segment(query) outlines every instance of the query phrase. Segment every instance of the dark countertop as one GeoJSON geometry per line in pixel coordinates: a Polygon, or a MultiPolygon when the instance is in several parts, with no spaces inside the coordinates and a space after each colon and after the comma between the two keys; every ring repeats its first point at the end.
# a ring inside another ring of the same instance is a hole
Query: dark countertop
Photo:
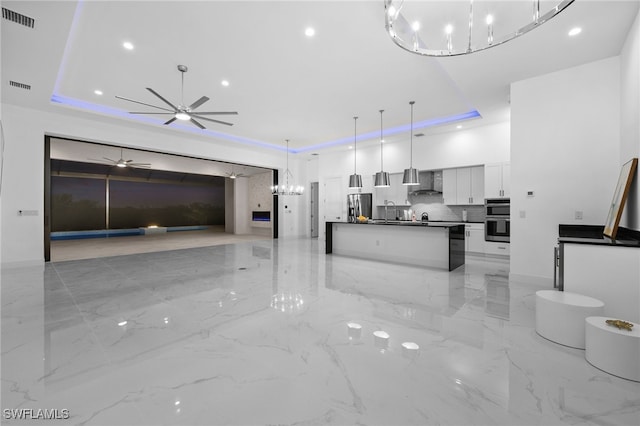
{"type": "Polygon", "coordinates": [[[333,223],[355,225],[374,225],[397,226],[409,226],[432,227],[451,227],[468,224],[482,224],[485,222],[466,222],[444,221],[425,221],[427,222],[418,221],[390,220],[385,222],[384,219],[378,219],[364,223],[342,222],[326,222],[329,223],[333,223]]]}
{"type": "Polygon", "coordinates": [[[559,235],[558,242],[561,244],[565,243],[599,245],[630,247],[640,247],[640,232],[622,227],[618,228],[617,238],[614,240],[603,235],[604,226],[594,225],[565,225],[559,224],[559,235]]]}

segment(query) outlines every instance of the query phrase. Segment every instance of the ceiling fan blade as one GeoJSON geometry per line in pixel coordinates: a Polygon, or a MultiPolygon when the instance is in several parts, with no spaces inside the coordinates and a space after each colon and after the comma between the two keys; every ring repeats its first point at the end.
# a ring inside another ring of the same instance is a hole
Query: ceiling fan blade
{"type": "Polygon", "coordinates": [[[151,164],[147,163],[128,163],[127,166],[137,168],[150,168],[151,164]]]}
{"type": "Polygon", "coordinates": [[[145,103],[130,99],[118,96],[115,96],[116,98],[139,104],[143,105],[148,106],[159,109],[172,112],[171,110],[153,105],[145,103]]]}
{"type": "Polygon", "coordinates": [[[201,98],[196,101],[191,105],[188,108],[192,110],[197,108],[201,105],[209,100],[209,98],[205,96],[202,96],[201,98]]]}
{"type": "Polygon", "coordinates": [[[106,157],[102,157],[105,159],[111,162],[116,163],[117,163],[117,160],[114,160],[106,157]]]}
{"type": "Polygon", "coordinates": [[[106,164],[106,161],[105,163],[104,159],[88,158],[87,159],[87,160],[101,162],[99,163],[106,164]]]}
{"type": "Polygon", "coordinates": [[[174,112],[129,112],[129,114],[148,114],[159,115],[157,114],[164,115],[172,115],[176,113],[174,112]]]}
{"type": "Polygon", "coordinates": [[[229,123],[227,122],[216,120],[205,117],[200,116],[196,114],[191,113],[192,119],[190,120],[194,121],[193,118],[194,117],[200,119],[217,123],[226,125],[231,126],[233,125],[233,123],[229,123]]]}
{"type": "Polygon", "coordinates": [[[209,112],[201,112],[197,111],[199,112],[194,112],[191,114],[204,115],[238,115],[238,112],[234,111],[229,111],[209,112]]]}
{"type": "Polygon", "coordinates": [[[159,94],[152,89],[151,88],[147,88],[147,90],[154,94],[156,96],[164,102],[170,106],[176,111],[178,111],[178,108],[174,105],[159,94]]]}
{"type": "Polygon", "coordinates": [[[166,125],[170,124],[177,119],[176,118],[176,117],[174,117],[172,118],[163,124],[166,125]]]}
{"type": "Polygon", "coordinates": [[[193,118],[192,116],[190,119],[190,121],[201,129],[205,129],[205,126],[204,126],[193,118]]]}

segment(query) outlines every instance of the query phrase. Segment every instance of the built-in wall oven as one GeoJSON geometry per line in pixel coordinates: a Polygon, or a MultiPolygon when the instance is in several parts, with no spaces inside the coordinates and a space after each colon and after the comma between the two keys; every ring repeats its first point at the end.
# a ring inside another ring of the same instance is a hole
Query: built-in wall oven
{"type": "Polygon", "coordinates": [[[485,199],[485,241],[506,242],[510,241],[510,199],[485,199]]]}

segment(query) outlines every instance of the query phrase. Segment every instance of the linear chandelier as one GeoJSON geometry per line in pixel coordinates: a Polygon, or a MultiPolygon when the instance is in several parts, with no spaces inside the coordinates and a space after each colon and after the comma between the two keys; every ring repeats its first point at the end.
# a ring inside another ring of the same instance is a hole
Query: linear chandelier
{"type": "Polygon", "coordinates": [[[289,141],[287,138],[286,143],[286,169],[284,174],[285,176],[285,184],[279,186],[275,185],[271,186],[271,191],[273,195],[302,195],[304,191],[304,187],[301,185],[290,184],[289,179],[290,177],[293,182],[293,175],[289,168],[289,141]]]}
{"type": "Polygon", "coordinates": [[[485,1],[481,0],[455,1],[421,1],[385,0],[385,27],[393,42],[403,49],[413,53],[426,56],[443,57],[465,55],[500,45],[516,38],[538,27],[558,14],[576,0],[548,1],[532,0],[510,1],[485,1]]]}

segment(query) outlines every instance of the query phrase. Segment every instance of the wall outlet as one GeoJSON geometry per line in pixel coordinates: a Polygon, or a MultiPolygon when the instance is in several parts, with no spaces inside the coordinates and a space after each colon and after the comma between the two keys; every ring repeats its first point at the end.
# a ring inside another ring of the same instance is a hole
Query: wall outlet
{"type": "Polygon", "coordinates": [[[576,210],[575,212],[575,216],[574,216],[576,220],[582,220],[583,218],[583,212],[581,211],[576,210]]]}
{"type": "Polygon", "coordinates": [[[519,217],[522,218],[526,218],[526,211],[524,210],[520,210],[519,213],[519,217]]]}

